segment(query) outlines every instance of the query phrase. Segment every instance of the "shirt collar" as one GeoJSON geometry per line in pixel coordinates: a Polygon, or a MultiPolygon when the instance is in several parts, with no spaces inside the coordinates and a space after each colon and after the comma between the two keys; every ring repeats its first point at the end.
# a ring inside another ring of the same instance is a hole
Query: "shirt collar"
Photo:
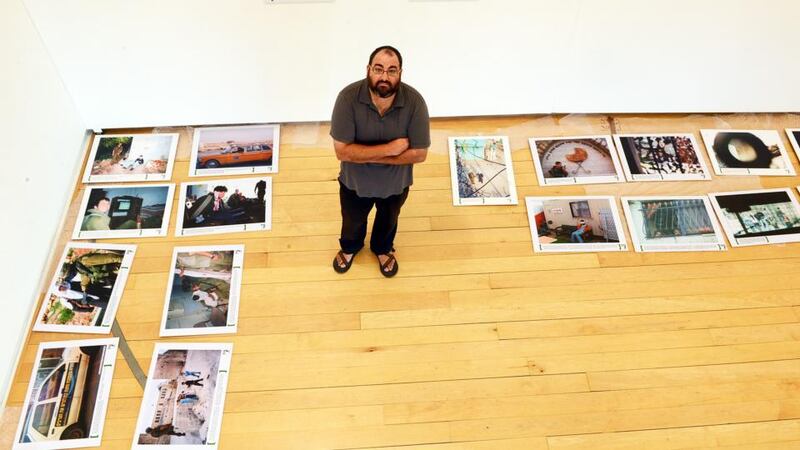
{"type": "MultiPolygon", "coordinates": [[[[377,110],[372,102],[369,89],[368,80],[365,78],[360,86],[358,94],[358,101],[369,106],[373,109],[377,110]]],[[[401,81],[400,83],[393,102],[387,111],[387,113],[393,109],[404,107],[405,101],[405,89],[404,85],[401,81]]]]}

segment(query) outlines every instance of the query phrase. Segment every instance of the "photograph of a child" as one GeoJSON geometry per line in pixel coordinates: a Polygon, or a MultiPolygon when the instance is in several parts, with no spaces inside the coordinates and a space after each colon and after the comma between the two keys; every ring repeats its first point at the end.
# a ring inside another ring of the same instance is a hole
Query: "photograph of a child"
{"type": "Polygon", "coordinates": [[[264,230],[271,228],[271,178],[236,179],[222,180],[217,182],[183,183],[181,189],[180,210],[176,231],[176,235],[219,233],[226,232],[264,230]]]}
{"type": "Polygon", "coordinates": [[[692,134],[677,135],[638,135],[626,134],[614,136],[621,155],[625,162],[625,171],[629,181],[685,180],[700,179],[705,180],[710,179],[704,160],[698,149],[692,134]]]}
{"type": "Polygon", "coordinates": [[[615,203],[612,197],[587,196],[585,197],[525,197],[535,251],[614,251],[627,249],[615,203]]]}
{"type": "Polygon", "coordinates": [[[178,448],[217,448],[227,380],[227,373],[229,368],[232,346],[228,344],[157,344],[154,353],[135,431],[133,448],[150,448],[154,446],[174,446],[178,448]]]}
{"type": "Polygon", "coordinates": [[[167,134],[106,135],[95,136],[83,180],[85,183],[117,181],[129,181],[168,180],[171,175],[179,134],[167,134]]]}
{"type": "Polygon", "coordinates": [[[517,204],[517,198],[511,161],[511,154],[507,137],[499,136],[449,137],[451,172],[451,178],[454,205],[486,205],[517,204]]]}
{"type": "Polygon", "coordinates": [[[66,248],[57,272],[45,298],[34,327],[36,331],[103,333],[109,332],[125,283],[135,250],[135,246],[125,245],[110,245],[69,243],[66,248]]]}
{"type": "Polygon", "coordinates": [[[716,173],[720,175],[748,175],[781,176],[794,175],[795,171],[784,148],[778,132],[774,130],[711,130],[705,129],[701,132],[711,159],[716,173]]]}
{"type": "Polygon", "coordinates": [[[169,277],[161,335],[166,336],[224,333],[232,333],[236,331],[236,316],[239,297],[244,246],[191,247],[179,247],[174,250],[172,272],[169,277]]]}
{"type": "Polygon", "coordinates": [[[611,136],[578,136],[572,137],[529,138],[529,142],[533,161],[536,169],[540,185],[608,183],[624,181],[616,152],[613,147],[611,136]]]}
{"type": "Polygon", "coordinates": [[[129,185],[125,186],[103,186],[87,189],[84,195],[82,206],[72,238],[99,238],[161,236],[166,234],[173,193],[175,185],[129,185]]]}

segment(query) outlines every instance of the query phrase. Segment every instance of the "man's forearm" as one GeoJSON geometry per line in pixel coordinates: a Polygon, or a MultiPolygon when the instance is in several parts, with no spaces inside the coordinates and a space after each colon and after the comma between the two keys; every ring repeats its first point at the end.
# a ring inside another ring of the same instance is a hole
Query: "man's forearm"
{"type": "Polygon", "coordinates": [[[365,145],[353,143],[346,145],[337,151],[337,156],[340,160],[349,162],[360,163],[374,162],[377,159],[386,157],[392,154],[393,148],[390,143],[374,145],[365,145]]]}
{"type": "Polygon", "coordinates": [[[394,165],[401,165],[421,163],[421,162],[425,161],[427,154],[427,149],[408,149],[396,156],[391,156],[374,159],[366,162],[394,165]]]}

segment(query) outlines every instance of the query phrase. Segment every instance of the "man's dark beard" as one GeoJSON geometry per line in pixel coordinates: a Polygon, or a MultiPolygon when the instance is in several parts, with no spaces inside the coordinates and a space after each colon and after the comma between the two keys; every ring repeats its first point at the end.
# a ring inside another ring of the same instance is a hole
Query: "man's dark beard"
{"type": "Polygon", "coordinates": [[[395,94],[397,90],[400,83],[399,78],[396,84],[392,85],[392,83],[387,81],[385,82],[379,81],[374,84],[369,79],[369,88],[371,92],[377,95],[381,98],[386,98],[390,97],[395,94]],[[386,85],[378,86],[379,83],[387,83],[388,87],[386,85]]]}

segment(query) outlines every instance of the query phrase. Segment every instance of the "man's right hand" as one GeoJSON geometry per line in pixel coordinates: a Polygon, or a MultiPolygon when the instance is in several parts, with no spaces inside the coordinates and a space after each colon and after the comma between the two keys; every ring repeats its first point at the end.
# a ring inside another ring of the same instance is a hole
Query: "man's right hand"
{"type": "Polygon", "coordinates": [[[407,138],[398,138],[389,142],[387,156],[395,156],[399,155],[409,148],[409,142],[407,138]]]}

